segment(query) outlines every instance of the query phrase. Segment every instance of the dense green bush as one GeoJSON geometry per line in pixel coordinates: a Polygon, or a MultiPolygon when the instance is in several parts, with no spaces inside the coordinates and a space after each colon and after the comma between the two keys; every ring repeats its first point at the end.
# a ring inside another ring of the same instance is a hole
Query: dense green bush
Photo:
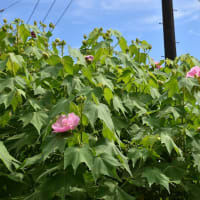
{"type": "Polygon", "coordinates": [[[200,87],[198,78],[186,78],[186,74],[194,65],[200,65],[198,60],[188,55],[183,55],[172,62],[168,60],[159,62],[165,66],[158,69],[148,54],[151,47],[146,41],[133,40],[130,46],[117,30],[108,30],[105,34],[102,29],[94,29],[85,39],[80,49],[68,48],[69,57],[64,55],[65,42],[57,39],[49,45],[51,31],[40,31],[36,24],[33,26],[24,24],[21,20],[17,19],[11,24],[4,23],[0,29],[0,192],[0,199],[5,200],[107,200],[185,200],[183,199],[198,200],[200,195],[200,127],[200,87]],[[80,123],[76,129],[65,133],[52,133],[52,125],[61,114],[73,113],[80,117],[80,123]],[[94,55],[94,60],[85,59],[85,55],[94,55]]]}

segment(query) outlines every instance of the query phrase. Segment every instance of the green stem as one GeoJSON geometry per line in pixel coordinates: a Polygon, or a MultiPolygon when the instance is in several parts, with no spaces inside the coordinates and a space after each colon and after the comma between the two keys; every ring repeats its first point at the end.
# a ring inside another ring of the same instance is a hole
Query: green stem
{"type": "Polygon", "coordinates": [[[83,102],[81,102],[81,109],[80,107],[81,111],[80,121],[81,123],[81,144],[83,141],[83,133],[82,135],[83,129],[82,117],[83,107],[83,102]]]}

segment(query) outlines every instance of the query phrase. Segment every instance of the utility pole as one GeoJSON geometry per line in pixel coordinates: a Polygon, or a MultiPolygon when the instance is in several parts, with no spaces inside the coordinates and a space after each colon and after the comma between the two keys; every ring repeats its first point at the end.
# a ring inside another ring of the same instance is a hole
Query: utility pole
{"type": "Polygon", "coordinates": [[[173,0],[162,0],[162,5],[163,23],[164,41],[165,54],[165,58],[170,58],[168,59],[174,60],[176,56],[176,46],[175,33],[174,22],[173,5],[173,0]]]}

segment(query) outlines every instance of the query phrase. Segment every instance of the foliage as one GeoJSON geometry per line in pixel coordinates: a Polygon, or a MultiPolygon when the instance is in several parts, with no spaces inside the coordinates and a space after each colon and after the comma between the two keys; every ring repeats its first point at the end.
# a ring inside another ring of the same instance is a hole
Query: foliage
{"type": "Polygon", "coordinates": [[[64,56],[64,50],[65,42],[57,39],[49,45],[51,31],[42,31],[35,25],[28,25],[17,19],[11,24],[4,23],[0,29],[0,185],[0,200],[44,200],[48,199],[57,200],[78,200],[136,200],[199,199],[200,175],[200,138],[199,134],[200,112],[200,99],[199,80],[195,78],[186,78],[186,74],[194,65],[200,65],[199,61],[192,56],[184,55],[173,61],[168,60],[159,62],[165,63],[165,67],[157,69],[154,62],[148,55],[151,46],[145,41],[136,40],[129,45],[123,36],[117,31],[111,29],[104,33],[102,29],[95,28],[85,39],[80,49],[68,48],[69,56],[64,56]],[[68,115],[71,111],[80,117],[80,124],[75,130],[64,133],[52,133],[52,125],[60,114],[68,115]],[[94,55],[94,60],[85,60],[86,55],[94,55]]]}

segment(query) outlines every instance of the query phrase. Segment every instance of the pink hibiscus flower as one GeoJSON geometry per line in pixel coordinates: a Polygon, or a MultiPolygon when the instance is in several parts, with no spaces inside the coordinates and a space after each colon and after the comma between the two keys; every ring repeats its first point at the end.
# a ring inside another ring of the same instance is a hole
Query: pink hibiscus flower
{"type": "Polygon", "coordinates": [[[80,119],[78,116],[73,113],[69,113],[66,117],[66,115],[60,115],[56,122],[52,125],[53,132],[56,133],[67,132],[65,131],[74,130],[76,128],[79,123],[80,119]]]}
{"type": "Polygon", "coordinates": [[[196,66],[195,66],[191,68],[189,72],[188,71],[186,76],[187,78],[190,77],[200,77],[200,67],[196,66]]]}
{"type": "Polygon", "coordinates": [[[160,65],[160,62],[155,61],[154,63],[156,68],[159,69],[163,66],[160,65]]]}
{"type": "Polygon", "coordinates": [[[94,58],[95,57],[91,55],[87,55],[86,57],[85,55],[85,60],[88,62],[92,62],[94,58]]]}

